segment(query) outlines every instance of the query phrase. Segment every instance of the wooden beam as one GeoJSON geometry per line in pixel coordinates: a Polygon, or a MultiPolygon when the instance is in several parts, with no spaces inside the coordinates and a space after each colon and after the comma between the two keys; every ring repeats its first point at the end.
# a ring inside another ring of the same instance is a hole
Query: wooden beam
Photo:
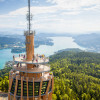
{"type": "Polygon", "coordinates": [[[9,78],[9,85],[8,96],[8,100],[10,100],[10,93],[12,85],[13,79],[11,78],[9,78]]]}
{"type": "Polygon", "coordinates": [[[43,100],[47,100],[45,99],[47,98],[45,94],[43,97],[43,100]]]}
{"type": "Polygon", "coordinates": [[[14,94],[14,100],[16,100],[16,96],[18,83],[18,76],[16,76],[16,81],[14,94]]]}
{"type": "Polygon", "coordinates": [[[33,79],[33,100],[34,100],[34,77],[33,79]]]}
{"type": "Polygon", "coordinates": [[[49,92],[48,100],[52,100],[52,96],[54,84],[54,77],[52,77],[52,84],[51,82],[52,86],[52,90],[50,94],[49,92]]]}
{"type": "Polygon", "coordinates": [[[47,98],[48,94],[51,82],[51,78],[50,76],[49,81],[46,92],[46,96],[47,98]]]}
{"type": "Polygon", "coordinates": [[[49,93],[48,100],[52,100],[52,93],[53,92],[49,93]]]}
{"type": "Polygon", "coordinates": [[[54,77],[52,77],[52,91],[53,93],[54,83],[54,77]]]}
{"type": "Polygon", "coordinates": [[[39,92],[39,96],[38,100],[41,100],[41,94],[42,82],[42,77],[41,79],[39,92]]]}
{"type": "Polygon", "coordinates": [[[23,77],[21,77],[21,100],[23,100],[23,77]]]}
{"type": "Polygon", "coordinates": [[[28,77],[26,78],[27,84],[27,100],[29,100],[28,88],[28,77]]]}

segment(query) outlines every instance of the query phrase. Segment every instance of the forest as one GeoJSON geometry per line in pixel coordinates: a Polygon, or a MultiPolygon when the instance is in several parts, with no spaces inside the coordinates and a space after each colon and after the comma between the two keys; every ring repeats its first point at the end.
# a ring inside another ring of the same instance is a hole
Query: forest
{"type": "Polygon", "coordinates": [[[7,92],[8,92],[9,84],[9,71],[13,68],[9,67],[8,68],[5,64],[5,68],[0,70],[0,91],[7,92]]]}
{"type": "Polygon", "coordinates": [[[53,100],[100,100],[100,55],[99,53],[81,52],[66,51],[59,53],[52,56],[50,58],[51,71],[53,71],[55,77],[54,92],[53,96],[53,100]]]}
{"type": "MultiPolygon", "coordinates": [[[[50,60],[51,70],[53,73],[55,77],[54,84],[53,100],[100,100],[100,54],[98,53],[85,52],[81,51],[80,52],[74,51],[63,51],[58,53],[57,53],[51,56],[50,55],[50,60]]],[[[6,92],[8,91],[8,86],[9,82],[8,78],[9,70],[11,70],[11,68],[7,68],[0,70],[0,90],[6,92]]]]}

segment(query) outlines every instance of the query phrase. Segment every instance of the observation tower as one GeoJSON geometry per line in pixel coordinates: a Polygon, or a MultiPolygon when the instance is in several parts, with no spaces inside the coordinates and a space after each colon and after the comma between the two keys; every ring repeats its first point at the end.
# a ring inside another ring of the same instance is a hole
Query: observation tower
{"type": "Polygon", "coordinates": [[[28,0],[28,12],[27,16],[28,24],[28,30],[24,32],[24,36],[26,37],[26,43],[25,41],[26,47],[26,55],[24,54],[22,54],[17,57],[14,57],[13,55],[13,60],[15,63],[12,69],[9,73],[9,87],[8,96],[8,100],[52,100],[52,95],[53,91],[54,79],[53,74],[54,73],[50,72],[50,67],[48,63],[49,62],[49,58],[44,55],[34,54],[34,39],[35,31],[33,31],[31,30],[31,26],[32,14],[30,12],[30,0],[28,0]]]}

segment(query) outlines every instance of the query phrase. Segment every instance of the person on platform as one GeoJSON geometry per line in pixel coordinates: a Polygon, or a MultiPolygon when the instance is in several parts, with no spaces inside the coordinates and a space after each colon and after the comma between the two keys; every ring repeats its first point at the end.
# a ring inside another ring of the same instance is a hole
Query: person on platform
{"type": "Polygon", "coordinates": [[[17,65],[18,68],[19,64],[19,62],[17,65]]]}
{"type": "Polygon", "coordinates": [[[32,64],[34,60],[34,59],[33,57],[32,60],[32,64]]]}
{"type": "Polygon", "coordinates": [[[25,54],[23,58],[25,59],[25,54]]]}
{"type": "Polygon", "coordinates": [[[19,57],[20,59],[20,55],[19,53],[19,57]]]}
{"type": "Polygon", "coordinates": [[[37,64],[38,63],[38,59],[36,59],[37,64]]]}
{"type": "Polygon", "coordinates": [[[13,54],[13,61],[15,61],[15,56],[13,54]]]}

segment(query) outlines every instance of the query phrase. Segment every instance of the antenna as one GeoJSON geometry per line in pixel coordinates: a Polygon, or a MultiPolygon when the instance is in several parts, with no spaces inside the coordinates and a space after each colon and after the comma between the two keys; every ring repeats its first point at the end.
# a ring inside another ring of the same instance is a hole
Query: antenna
{"type": "Polygon", "coordinates": [[[27,15],[28,27],[28,34],[30,34],[31,26],[32,14],[30,12],[30,0],[28,0],[28,11],[27,15]]]}
{"type": "Polygon", "coordinates": [[[28,0],[28,10],[26,16],[27,21],[28,21],[27,25],[27,29],[29,30],[25,31],[24,32],[25,37],[27,35],[35,35],[35,31],[32,31],[31,28],[32,24],[31,23],[33,16],[31,13],[30,8],[31,8],[30,5],[30,0],[28,0]]]}

